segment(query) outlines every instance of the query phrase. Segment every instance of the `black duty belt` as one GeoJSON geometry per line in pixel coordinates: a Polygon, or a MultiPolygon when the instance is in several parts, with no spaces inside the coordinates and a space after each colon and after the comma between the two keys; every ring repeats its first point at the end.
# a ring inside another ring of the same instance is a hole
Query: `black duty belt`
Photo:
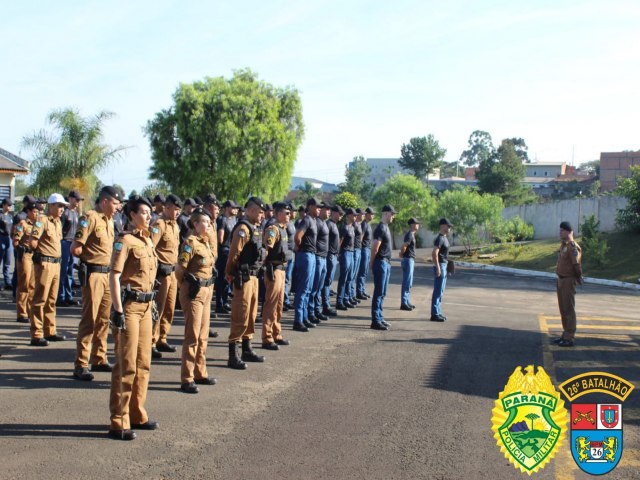
{"type": "Polygon", "coordinates": [[[88,274],[89,273],[108,273],[111,271],[111,267],[107,265],[87,264],[86,265],[88,274]]]}
{"type": "Polygon", "coordinates": [[[214,284],[215,280],[215,277],[212,277],[208,279],[202,279],[198,278],[198,281],[200,285],[200,287],[208,287],[214,284]]]}
{"type": "Polygon", "coordinates": [[[288,263],[271,263],[271,264],[274,270],[286,270],[287,264],[288,263]]]}
{"type": "Polygon", "coordinates": [[[44,263],[42,262],[51,263],[61,263],[61,258],[59,257],[54,257],[41,255],[39,252],[35,252],[33,256],[33,261],[36,263],[44,263]]]}
{"type": "Polygon", "coordinates": [[[23,252],[24,253],[32,253],[33,251],[34,250],[30,247],[25,245],[21,245],[19,246],[23,252]]]}
{"type": "Polygon", "coordinates": [[[140,303],[148,303],[154,300],[157,292],[154,291],[150,292],[141,292],[130,290],[124,290],[124,297],[125,301],[128,300],[134,301],[140,303]]]}
{"type": "Polygon", "coordinates": [[[251,276],[258,277],[261,271],[261,268],[257,268],[259,269],[249,269],[249,275],[251,276]]]}

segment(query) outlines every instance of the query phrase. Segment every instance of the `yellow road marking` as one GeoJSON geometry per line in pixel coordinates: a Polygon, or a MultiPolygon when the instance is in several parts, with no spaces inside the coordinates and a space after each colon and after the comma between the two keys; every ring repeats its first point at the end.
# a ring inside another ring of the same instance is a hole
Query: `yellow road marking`
{"type": "MultiPolygon", "coordinates": [[[[593,369],[602,369],[603,365],[602,361],[581,361],[578,363],[572,360],[568,361],[561,361],[555,360],[553,365],[557,368],[574,368],[578,366],[582,369],[586,370],[593,369]]],[[[626,362],[608,363],[604,366],[608,369],[619,368],[640,368],[640,361],[629,361],[626,362]]],[[[553,350],[567,350],[563,347],[558,347],[553,350]]]]}
{"type": "MultiPolygon", "coordinates": [[[[616,346],[575,346],[571,348],[571,351],[587,351],[610,352],[636,352],[640,350],[640,346],[636,342],[635,346],[626,347],[616,346]]],[[[557,349],[561,349],[566,350],[562,347],[557,347],[557,349]]],[[[579,338],[583,338],[582,336],[579,338]]],[[[550,346],[554,347],[553,345],[550,346]]]]}
{"type": "MultiPolygon", "coordinates": [[[[605,330],[619,330],[636,331],[640,331],[640,326],[611,325],[589,325],[579,324],[577,328],[579,331],[583,329],[587,329],[596,330],[600,329],[605,330]]],[[[548,329],[562,329],[562,324],[548,324],[548,329]]]]}
{"type": "MultiPolygon", "coordinates": [[[[614,322],[631,322],[640,323],[640,319],[634,318],[605,317],[589,316],[578,316],[578,321],[591,321],[614,322]]],[[[561,316],[545,316],[547,320],[561,320],[561,316]]]]}

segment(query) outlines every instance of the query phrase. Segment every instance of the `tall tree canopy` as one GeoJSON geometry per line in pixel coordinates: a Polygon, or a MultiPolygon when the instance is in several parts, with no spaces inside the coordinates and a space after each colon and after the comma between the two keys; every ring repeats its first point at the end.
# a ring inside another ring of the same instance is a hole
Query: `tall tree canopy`
{"type": "Polygon", "coordinates": [[[442,160],[446,153],[446,149],[440,147],[439,143],[431,133],[426,137],[417,137],[411,138],[408,144],[403,144],[401,148],[401,156],[398,162],[401,167],[408,171],[412,172],[415,177],[421,180],[427,179],[427,184],[429,175],[433,174],[442,164],[442,160]]]}
{"type": "Polygon", "coordinates": [[[345,182],[338,185],[341,192],[351,192],[361,199],[364,203],[368,203],[371,199],[375,185],[367,181],[371,172],[371,168],[367,163],[363,156],[355,156],[351,162],[347,165],[345,172],[345,182]]]}
{"type": "Polygon", "coordinates": [[[461,154],[460,161],[464,164],[470,167],[478,166],[481,162],[491,157],[495,152],[495,148],[493,144],[491,136],[488,132],[477,130],[470,135],[468,142],[468,148],[461,154]]]}
{"type": "Polygon", "coordinates": [[[504,139],[494,155],[480,162],[477,174],[478,181],[478,185],[481,191],[500,195],[507,205],[525,203],[531,200],[532,196],[530,187],[523,186],[521,182],[524,178],[526,169],[511,140],[504,139]]]}
{"type": "Polygon", "coordinates": [[[115,115],[111,112],[103,111],[91,117],[82,117],[77,109],[67,108],[52,111],[46,119],[51,129],[43,129],[23,138],[22,147],[34,152],[31,167],[33,178],[29,190],[38,195],[47,195],[55,191],[75,189],[80,191],[85,196],[92,196],[96,187],[98,172],[118,158],[127,147],[121,146],[113,147],[103,142],[103,124],[115,115]]]}
{"type": "Polygon", "coordinates": [[[184,197],[211,190],[219,197],[241,199],[253,194],[273,199],[283,197],[289,189],[292,170],[304,132],[301,101],[297,90],[291,87],[278,88],[259,80],[256,74],[249,70],[235,71],[231,79],[209,77],[191,84],[181,84],[173,95],[174,105],[156,114],[146,127],[146,133],[149,139],[154,163],[150,170],[150,177],[167,183],[175,193],[184,197]]]}

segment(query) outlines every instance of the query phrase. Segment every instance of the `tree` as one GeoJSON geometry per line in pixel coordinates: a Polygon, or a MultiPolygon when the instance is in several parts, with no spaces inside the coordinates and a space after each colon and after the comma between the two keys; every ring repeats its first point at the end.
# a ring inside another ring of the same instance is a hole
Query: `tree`
{"type": "Polygon", "coordinates": [[[401,148],[401,157],[398,161],[399,165],[406,170],[412,172],[414,176],[420,180],[426,179],[428,184],[429,175],[433,173],[439,168],[446,153],[446,149],[440,147],[439,143],[431,133],[426,137],[417,137],[411,138],[408,144],[403,144],[401,148]]]}
{"type": "Polygon", "coordinates": [[[350,192],[359,197],[364,203],[368,203],[371,199],[375,185],[367,181],[371,172],[371,168],[368,164],[363,156],[355,156],[351,162],[347,165],[345,172],[345,182],[338,185],[340,192],[350,192]]]}
{"type": "Polygon", "coordinates": [[[69,108],[52,111],[46,119],[52,130],[43,129],[23,138],[21,146],[34,152],[31,168],[33,179],[30,189],[33,193],[43,196],[60,189],[69,190],[79,190],[85,197],[93,194],[97,180],[97,173],[113,161],[120,158],[122,153],[127,147],[122,146],[112,147],[103,142],[103,123],[114,116],[112,112],[103,111],[89,118],[82,117],[77,110],[69,108]]]}
{"type": "Polygon", "coordinates": [[[534,413],[530,413],[524,416],[531,421],[531,431],[535,430],[534,429],[534,421],[541,417],[540,416],[534,413]]]}
{"type": "Polygon", "coordinates": [[[462,241],[468,254],[471,253],[471,247],[473,243],[478,241],[480,231],[488,233],[492,225],[499,223],[501,219],[501,213],[504,207],[502,199],[496,195],[487,194],[483,195],[469,188],[448,190],[440,195],[437,202],[436,215],[432,216],[433,221],[431,227],[436,232],[438,228],[437,219],[445,217],[451,221],[454,226],[454,232],[462,241]]]}
{"type": "Polygon", "coordinates": [[[174,105],[158,113],[148,122],[145,130],[150,142],[153,164],[150,170],[150,178],[166,182],[178,196],[186,197],[205,191],[214,191],[218,197],[242,199],[252,194],[270,198],[281,198],[287,193],[297,152],[304,133],[301,102],[298,91],[291,87],[278,88],[259,80],[256,74],[249,70],[235,71],[231,79],[209,77],[191,84],[180,84],[173,96],[174,105]]]}
{"type": "Polygon", "coordinates": [[[491,136],[488,132],[477,130],[470,135],[468,142],[468,149],[461,154],[460,161],[467,166],[472,167],[478,166],[481,162],[486,160],[495,154],[495,148],[492,142],[491,136]]]}
{"type": "Polygon", "coordinates": [[[528,147],[526,144],[525,140],[521,138],[514,137],[502,141],[505,142],[510,143],[513,147],[516,154],[521,160],[524,163],[530,163],[530,160],[528,156],[528,147]]]}
{"type": "Polygon", "coordinates": [[[359,207],[359,201],[357,196],[350,192],[345,191],[336,195],[334,199],[335,204],[340,206],[344,209],[348,208],[352,208],[354,209],[359,207]]]}
{"type": "Polygon", "coordinates": [[[296,187],[296,190],[300,192],[305,199],[311,198],[316,196],[321,193],[321,189],[317,188],[309,181],[305,181],[304,185],[300,185],[296,187]]]}
{"type": "Polygon", "coordinates": [[[594,174],[599,177],[600,173],[600,161],[601,160],[597,159],[596,160],[592,160],[590,161],[584,162],[580,165],[580,169],[594,174]]]}
{"type": "Polygon", "coordinates": [[[453,162],[444,162],[441,167],[440,174],[440,178],[447,178],[454,177],[458,176],[459,172],[459,164],[458,160],[453,162]]]}
{"type": "Polygon", "coordinates": [[[617,211],[616,216],[616,224],[619,229],[631,231],[640,231],[640,166],[630,166],[631,176],[628,178],[619,178],[619,182],[617,187],[615,193],[626,198],[628,202],[626,207],[617,211]]]}
{"type": "Polygon", "coordinates": [[[171,193],[170,187],[164,182],[157,181],[147,185],[142,189],[141,194],[152,199],[158,194],[167,195],[171,193]]]}

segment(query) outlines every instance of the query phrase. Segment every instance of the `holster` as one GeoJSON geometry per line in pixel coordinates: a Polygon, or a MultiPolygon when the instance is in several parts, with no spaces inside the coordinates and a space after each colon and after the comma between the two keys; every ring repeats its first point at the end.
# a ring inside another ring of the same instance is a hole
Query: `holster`
{"type": "Polygon", "coordinates": [[[18,245],[16,249],[16,257],[18,260],[22,260],[22,258],[25,252],[25,247],[22,245],[18,245]]]}
{"type": "Polygon", "coordinates": [[[74,264],[73,268],[77,269],[79,282],[82,287],[86,286],[88,282],[88,269],[86,264],[82,262],[78,263],[80,264],[74,264]]]}
{"type": "Polygon", "coordinates": [[[238,289],[242,289],[245,283],[249,281],[250,277],[249,268],[248,264],[240,264],[238,268],[234,277],[234,286],[238,289]]]}
{"type": "Polygon", "coordinates": [[[449,259],[447,263],[447,274],[450,275],[454,275],[455,273],[455,263],[453,260],[449,259]]]}
{"type": "Polygon", "coordinates": [[[274,265],[271,263],[270,263],[265,266],[265,274],[268,279],[273,282],[274,281],[275,281],[274,269],[274,265]]]}
{"type": "Polygon", "coordinates": [[[186,273],[185,278],[189,285],[188,295],[191,300],[195,299],[201,287],[200,284],[196,276],[190,273],[186,273]]]}
{"type": "Polygon", "coordinates": [[[175,270],[175,266],[174,265],[161,263],[159,261],[158,265],[157,276],[160,276],[165,277],[171,275],[171,273],[175,270]]]}

